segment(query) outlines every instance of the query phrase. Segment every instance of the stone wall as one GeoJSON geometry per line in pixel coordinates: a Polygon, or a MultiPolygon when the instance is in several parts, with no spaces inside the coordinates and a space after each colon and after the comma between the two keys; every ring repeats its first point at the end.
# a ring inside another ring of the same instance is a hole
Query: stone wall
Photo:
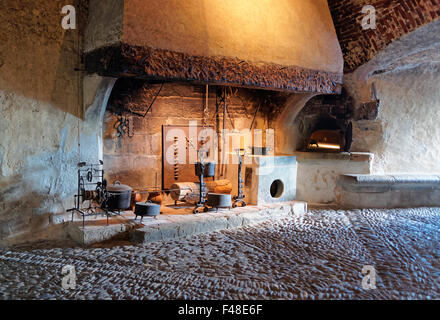
{"type": "Polygon", "coordinates": [[[329,153],[300,152],[296,154],[298,163],[297,192],[297,200],[306,201],[310,203],[324,203],[335,204],[341,201],[341,191],[337,183],[341,175],[350,174],[370,174],[374,155],[367,153],[339,153],[335,154],[329,153]]]}
{"type": "Polygon", "coordinates": [[[350,72],[372,59],[376,54],[382,50],[388,45],[396,40],[420,27],[440,18],[440,0],[328,0],[329,5],[335,26],[344,56],[345,64],[345,72],[350,72]],[[364,5],[371,5],[376,8],[377,20],[377,29],[362,30],[361,22],[365,15],[361,12],[364,5]]]}
{"type": "MultiPolygon", "coordinates": [[[[98,91],[102,99],[105,95],[105,87],[111,86],[111,82],[103,83],[99,77],[92,81],[86,81],[86,89],[83,95],[82,76],[73,68],[81,68],[80,53],[82,49],[83,36],[87,18],[87,2],[64,1],[26,0],[20,1],[4,0],[0,12],[0,109],[1,114],[0,123],[2,130],[0,137],[0,241],[7,237],[20,235],[24,238],[36,239],[43,230],[52,225],[62,222],[65,218],[65,210],[72,206],[76,182],[76,165],[79,159],[78,144],[78,130],[81,137],[81,161],[98,161],[98,148],[99,126],[96,117],[86,115],[83,106],[103,100],[95,99],[98,91]],[[77,30],[64,30],[61,26],[62,15],[61,8],[66,4],[75,4],[77,11],[77,30]],[[90,120],[83,121],[84,116],[90,120]]],[[[44,236],[57,236],[56,232],[52,231],[44,236]]],[[[88,110],[89,115],[93,108],[88,110]]]]}
{"type": "MultiPolygon", "coordinates": [[[[377,120],[362,120],[354,122],[354,134],[353,151],[368,151],[374,153],[375,157],[372,169],[374,173],[424,173],[431,174],[440,171],[440,164],[438,160],[440,156],[440,133],[438,124],[440,120],[438,111],[440,106],[440,97],[438,84],[440,80],[440,62],[435,61],[411,66],[389,72],[375,75],[370,78],[368,84],[375,83],[380,101],[380,106],[377,120]]],[[[352,77],[346,77],[347,84],[354,81],[352,77]]]]}

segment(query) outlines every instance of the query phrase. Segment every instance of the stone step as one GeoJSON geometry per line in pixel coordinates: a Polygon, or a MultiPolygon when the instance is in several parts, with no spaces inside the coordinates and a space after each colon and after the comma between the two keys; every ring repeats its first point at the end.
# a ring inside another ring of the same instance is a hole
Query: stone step
{"type": "Polygon", "coordinates": [[[129,238],[132,242],[139,243],[145,243],[183,237],[255,224],[270,220],[286,218],[295,214],[301,214],[307,212],[307,203],[298,201],[287,202],[263,205],[259,206],[249,206],[242,208],[229,209],[216,211],[212,209],[208,212],[194,215],[191,207],[179,209],[185,214],[176,214],[177,210],[173,210],[166,207],[162,208],[165,213],[160,215],[156,218],[146,217],[141,222],[139,217],[136,221],[132,212],[125,212],[121,216],[110,218],[108,226],[106,219],[102,218],[86,220],[86,224],[83,229],[81,221],[76,221],[68,224],[67,229],[69,236],[76,242],[82,245],[89,245],[109,240],[122,235],[129,238]]]}
{"type": "Polygon", "coordinates": [[[440,176],[436,175],[418,174],[390,174],[386,175],[352,174],[343,175],[339,178],[338,185],[340,196],[338,197],[340,205],[345,208],[399,208],[422,207],[436,207],[440,206],[440,176]]]}
{"type": "Polygon", "coordinates": [[[146,243],[190,236],[205,233],[257,224],[265,221],[285,218],[297,214],[303,214],[307,212],[307,203],[298,201],[287,202],[257,206],[251,206],[229,210],[222,210],[194,215],[187,215],[161,216],[162,220],[151,220],[146,226],[132,231],[130,238],[134,243],[146,243]]]}
{"type": "Polygon", "coordinates": [[[113,222],[108,225],[103,221],[98,221],[101,223],[94,225],[86,225],[84,229],[81,222],[73,222],[68,224],[67,228],[68,236],[76,242],[81,245],[90,245],[96,243],[102,242],[116,237],[121,235],[135,228],[134,224],[120,222],[116,223],[113,222]]]}

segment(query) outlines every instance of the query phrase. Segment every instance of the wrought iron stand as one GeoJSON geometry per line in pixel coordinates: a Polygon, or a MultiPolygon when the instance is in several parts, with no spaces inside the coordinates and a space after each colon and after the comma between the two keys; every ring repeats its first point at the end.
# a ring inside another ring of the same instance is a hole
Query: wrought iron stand
{"type": "Polygon", "coordinates": [[[236,150],[238,157],[239,162],[238,169],[238,192],[237,196],[234,196],[233,200],[234,200],[233,204],[233,208],[240,207],[238,206],[244,207],[248,204],[244,201],[245,196],[243,190],[244,186],[243,185],[242,172],[242,168],[243,162],[242,158],[245,154],[245,150],[243,149],[236,149],[236,150]]]}
{"type": "Polygon", "coordinates": [[[88,164],[84,162],[78,163],[78,182],[77,193],[74,198],[75,207],[67,210],[67,212],[72,212],[71,219],[73,223],[74,214],[75,212],[81,214],[83,229],[85,226],[85,218],[89,216],[96,216],[101,214],[105,214],[107,218],[107,226],[109,223],[109,216],[120,214],[107,209],[106,203],[108,198],[108,193],[106,189],[107,185],[107,182],[104,178],[103,162],[101,159],[99,164],[88,164]],[[87,208],[82,207],[82,203],[87,200],[92,200],[98,203],[99,206],[93,206],[91,205],[87,208]],[[99,213],[98,209],[103,210],[99,213]]]}
{"type": "Polygon", "coordinates": [[[199,191],[199,201],[197,202],[193,211],[194,214],[200,213],[202,209],[203,207],[203,211],[206,212],[208,211],[208,207],[206,205],[206,185],[204,182],[204,175],[205,167],[204,158],[202,154],[199,149],[198,153],[199,153],[200,172],[199,179],[200,186],[199,191]]]}

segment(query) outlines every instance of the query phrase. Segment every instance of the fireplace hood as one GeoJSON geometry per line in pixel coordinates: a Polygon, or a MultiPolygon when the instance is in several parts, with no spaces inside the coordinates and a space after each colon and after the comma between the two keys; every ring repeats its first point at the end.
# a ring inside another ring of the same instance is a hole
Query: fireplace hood
{"type": "Polygon", "coordinates": [[[292,92],[340,93],[343,69],[343,58],[326,0],[239,0],[168,0],[164,1],[150,0],[89,0],[89,18],[85,41],[85,58],[86,72],[113,77],[133,77],[147,79],[186,81],[292,92]]]}

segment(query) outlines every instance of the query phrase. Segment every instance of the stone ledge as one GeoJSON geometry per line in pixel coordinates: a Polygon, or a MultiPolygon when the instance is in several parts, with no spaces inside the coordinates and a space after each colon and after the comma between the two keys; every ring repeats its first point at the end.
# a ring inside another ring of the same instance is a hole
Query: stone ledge
{"type": "Polygon", "coordinates": [[[298,162],[326,160],[350,161],[361,162],[368,162],[372,161],[374,156],[372,153],[362,152],[350,152],[352,153],[347,152],[333,153],[311,152],[297,152],[295,153],[298,162]]]}
{"type": "Polygon", "coordinates": [[[341,191],[339,201],[341,206],[347,208],[401,208],[433,206],[440,206],[440,176],[434,175],[377,175],[352,174],[341,176],[338,182],[341,191]]]}
{"type": "Polygon", "coordinates": [[[440,175],[413,175],[409,174],[391,175],[380,175],[358,174],[349,174],[345,175],[342,175],[339,180],[339,184],[343,190],[347,191],[368,192],[383,192],[393,190],[398,190],[409,189],[413,190],[418,189],[440,189],[440,175]]]}
{"type": "Polygon", "coordinates": [[[166,222],[158,223],[153,222],[142,228],[134,230],[131,234],[131,241],[138,243],[146,243],[195,235],[199,234],[240,227],[257,224],[269,220],[286,218],[295,214],[301,214],[307,212],[307,204],[304,202],[294,201],[289,202],[266,205],[258,207],[253,207],[237,208],[232,210],[220,211],[216,213],[209,212],[191,216],[165,216],[160,218],[166,219],[166,222]]]}
{"type": "Polygon", "coordinates": [[[68,224],[67,231],[71,239],[81,245],[89,245],[111,239],[127,232],[134,228],[134,226],[126,223],[121,223],[106,225],[105,224],[99,225],[90,226],[88,225],[84,228],[82,228],[81,222],[73,222],[68,224]]]}

